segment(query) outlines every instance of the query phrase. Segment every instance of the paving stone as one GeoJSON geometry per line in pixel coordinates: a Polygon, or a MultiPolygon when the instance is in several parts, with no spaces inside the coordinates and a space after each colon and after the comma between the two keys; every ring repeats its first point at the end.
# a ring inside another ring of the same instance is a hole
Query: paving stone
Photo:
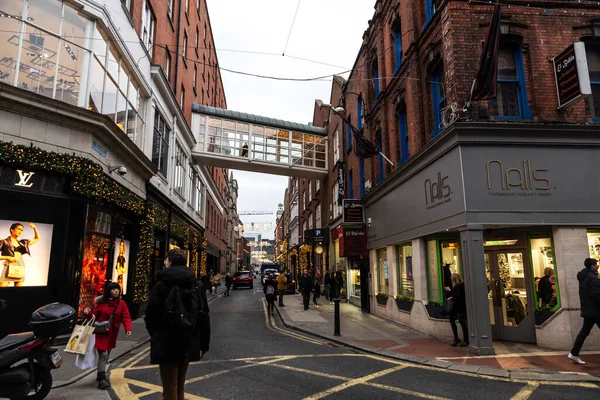
{"type": "Polygon", "coordinates": [[[448,368],[456,364],[446,361],[434,359],[433,359],[429,361],[424,364],[442,368],[448,368]]]}
{"type": "Polygon", "coordinates": [[[482,366],[477,372],[478,374],[497,377],[509,378],[510,376],[510,372],[503,369],[495,368],[486,366],[482,366]]]}
{"type": "Polygon", "coordinates": [[[450,370],[453,370],[465,372],[477,373],[482,367],[478,365],[462,364],[455,364],[447,368],[450,370]]]}

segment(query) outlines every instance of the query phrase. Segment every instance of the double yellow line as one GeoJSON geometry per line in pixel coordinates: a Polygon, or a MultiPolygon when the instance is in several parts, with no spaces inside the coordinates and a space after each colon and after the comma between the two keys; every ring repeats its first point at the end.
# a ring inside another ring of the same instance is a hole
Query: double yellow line
{"type": "Polygon", "coordinates": [[[268,313],[265,301],[263,297],[262,305],[263,304],[264,313],[265,317],[265,321],[267,328],[273,331],[289,337],[307,342],[318,345],[324,345],[328,342],[316,339],[293,332],[281,329],[274,324],[272,319],[269,318],[269,313],[268,313]]]}

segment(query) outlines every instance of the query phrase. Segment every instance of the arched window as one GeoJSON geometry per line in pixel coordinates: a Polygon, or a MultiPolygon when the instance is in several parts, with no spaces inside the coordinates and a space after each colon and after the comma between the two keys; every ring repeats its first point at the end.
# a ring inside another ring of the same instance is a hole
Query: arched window
{"type": "Polygon", "coordinates": [[[531,113],[528,103],[525,76],[522,53],[522,47],[520,43],[501,41],[499,50],[498,61],[497,97],[490,102],[494,115],[498,118],[531,118],[531,113]]]}

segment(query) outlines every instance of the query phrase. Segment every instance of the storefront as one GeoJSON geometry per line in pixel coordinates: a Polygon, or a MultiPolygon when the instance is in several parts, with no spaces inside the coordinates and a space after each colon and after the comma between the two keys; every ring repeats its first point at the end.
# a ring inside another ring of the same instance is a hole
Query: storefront
{"type": "Polygon", "coordinates": [[[460,123],[453,126],[390,179],[372,190],[365,199],[367,217],[372,221],[368,231],[373,288],[378,292],[386,292],[411,304],[403,310],[393,301],[374,309],[375,313],[444,339],[451,337],[449,323],[439,313],[453,274],[460,274],[465,280],[471,349],[476,354],[494,353],[492,339],[534,343],[551,348],[568,349],[580,326],[577,286],[572,283],[585,258],[600,255],[600,229],[589,224],[600,220],[600,204],[594,199],[600,191],[600,182],[586,177],[596,176],[593,162],[600,147],[600,140],[589,130],[528,125],[523,127],[460,123]],[[553,146],[556,141],[566,136],[565,129],[573,146],[566,148],[553,146]]]}

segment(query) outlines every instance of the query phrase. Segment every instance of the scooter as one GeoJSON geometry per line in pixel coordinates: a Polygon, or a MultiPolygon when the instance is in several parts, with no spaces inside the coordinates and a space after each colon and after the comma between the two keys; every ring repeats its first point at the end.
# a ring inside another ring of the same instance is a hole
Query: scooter
{"type": "Polygon", "coordinates": [[[62,359],[57,349],[51,347],[54,337],[73,327],[76,321],[76,314],[74,309],[66,304],[52,303],[37,310],[33,313],[29,325],[34,331],[9,335],[0,340],[0,398],[36,400],[44,399],[50,392],[52,385],[52,377],[51,370],[61,367],[62,359]]]}

